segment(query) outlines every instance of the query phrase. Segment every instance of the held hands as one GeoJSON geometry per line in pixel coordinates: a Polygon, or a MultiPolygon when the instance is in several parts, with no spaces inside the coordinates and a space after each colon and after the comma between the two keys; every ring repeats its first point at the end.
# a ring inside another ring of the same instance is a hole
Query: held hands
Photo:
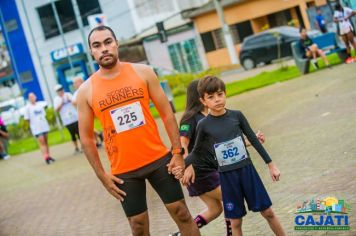
{"type": "Polygon", "coordinates": [[[265,137],[264,133],[262,133],[259,129],[256,134],[256,136],[262,145],[265,141],[265,137]]]}
{"type": "Polygon", "coordinates": [[[182,177],[181,181],[184,186],[186,186],[190,185],[190,184],[195,182],[195,173],[194,169],[192,165],[190,165],[185,169],[183,179],[182,177]]]}
{"type": "Polygon", "coordinates": [[[111,194],[117,199],[121,201],[124,201],[124,197],[126,196],[126,193],[117,187],[115,183],[122,184],[124,183],[124,181],[118,178],[113,175],[106,173],[103,176],[99,177],[104,186],[110,194],[111,194]]]}
{"type": "Polygon", "coordinates": [[[174,154],[169,164],[167,164],[168,169],[168,173],[174,175],[176,179],[178,179],[182,178],[184,171],[185,167],[185,163],[182,155],[180,154],[174,154]]]}
{"type": "Polygon", "coordinates": [[[271,161],[268,165],[270,173],[271,179],[272,177],[273,182],[279,181],[280,176],[281,174],[279,170],[276,165],[274,165],[271,161]]]}

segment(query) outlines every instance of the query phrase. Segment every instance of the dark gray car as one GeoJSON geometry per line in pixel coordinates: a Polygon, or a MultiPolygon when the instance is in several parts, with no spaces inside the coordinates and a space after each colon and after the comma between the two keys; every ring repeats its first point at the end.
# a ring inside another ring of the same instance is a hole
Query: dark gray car
{"type": "MultiPolygon", "coordinates": [[[[285,57],[292,56],[291,43],[295,41],[300,39],[299,29],[294,27],[286,26],[281,26],[259,33],[253,35],[245,38],[241,47],[240,54],[240,62],[243,67],[247,70],[251,69],[256,67],[256,65],[261,63],[270,64],[274,60],[285,57]]],[[[312,37],[321,33],[318,31],[311,31],[307,34],[312,37]]]]}

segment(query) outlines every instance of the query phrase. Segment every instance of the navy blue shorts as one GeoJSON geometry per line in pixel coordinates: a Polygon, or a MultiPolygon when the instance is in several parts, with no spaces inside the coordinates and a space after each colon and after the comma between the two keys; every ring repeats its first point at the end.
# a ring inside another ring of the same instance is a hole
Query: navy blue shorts
{"type": "Polygon", "coordinates": [[[244,167],[234,170],[220,173],[220,181],[221,185],[224,208],[225,218],[229,218],[234,219],[241,218],[246,215],[246,211],[245,207],[244,200],[246,200],[249,210],[255,212],[259,212],[265,210],[270,207],[272,203],[266,190],[258,174],[253,165],[254,164],[250,164],[244,167]]]}
{"type": "Polygon", "coordinates": [[[218,171],[213,171],[211,172],[206,174],[205,176],[201,177],[196,177],[195,182],[190,184],[187,188],[189,193],[189,196],[193,197],[195,196],[199,196],[207,192],[209,192],[213,190],[219,186],[220,184],[219,175],[218,171]]]}

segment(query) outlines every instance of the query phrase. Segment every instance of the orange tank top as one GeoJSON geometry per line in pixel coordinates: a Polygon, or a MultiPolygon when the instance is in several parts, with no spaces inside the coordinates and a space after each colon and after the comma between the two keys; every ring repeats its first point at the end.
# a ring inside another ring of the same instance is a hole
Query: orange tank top
{"type": "Polygon", "coordinates": [[[121,63],[121,70],[119,75],[114,79],[110,80],[104,79],[100,76],[100,72],[96,72],[91,76],[92,98],[92,105],[95,115],[99,119],[103,129],[106,151],[111,164],[111,170],[112,174],[119,174],[128,172],[137,169],[153,162],[161,158],[170,151],[164,145],[160,137],[156,123],[150,112],[149,107],[150,99],[147,86],[145,81],[139,77],[130,63],[121,63]]]}

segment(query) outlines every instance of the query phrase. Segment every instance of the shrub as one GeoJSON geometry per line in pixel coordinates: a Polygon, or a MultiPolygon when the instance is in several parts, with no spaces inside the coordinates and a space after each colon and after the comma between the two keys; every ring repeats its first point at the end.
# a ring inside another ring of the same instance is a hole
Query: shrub
{"type": "Polygon", "coordinates": [[[8,131],[11,139],[20,139],[28,137],[32,136],[31,135],[29,124],[27,121],[25,121],[23,117],[21,117],[18,124],[14,124],[7,126],[8,131]]]}
{"type": "Polygon", "coordinates": [[[173,95],[175,96],[180,95],[186,93],[186,89],[190,82],[196,79],[198,79],[202,78],[207,75],[212,75],[219,76],[220,72],[218,69],[209,69],[195,74],[189,73],[181,73],[169,75],[161,77],[160,76],[160,80],[167,80],[170,87],[171,87],[173,95]]]}
{"type": "Polygon", "coordinates": [[[46,111],[46,118],[49,124],[52,129],[55,128],[56,128],[56,120],[54,108],[50,107],[51,108],[47,108],[46,111]]]}

